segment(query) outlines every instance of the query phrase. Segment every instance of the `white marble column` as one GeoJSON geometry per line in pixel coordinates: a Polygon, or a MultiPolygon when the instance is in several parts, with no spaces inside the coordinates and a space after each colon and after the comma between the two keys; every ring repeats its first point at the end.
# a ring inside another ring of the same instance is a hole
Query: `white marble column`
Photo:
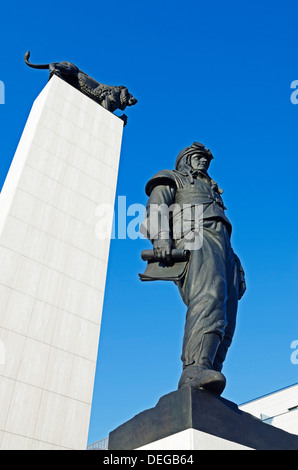
{"type": "MultiPolygon", "coordinates": [[[[96,227],[99,222],[97,208],[102,204],[114,205],[123,125],[120,119],[54,75],[34,103],[0,197],[0,449],[85,449],[87,441],[108,259],[110,239],[97,239],[96,227]]],[[[111,232],[112,219],[107,230],[111,232]]]]}

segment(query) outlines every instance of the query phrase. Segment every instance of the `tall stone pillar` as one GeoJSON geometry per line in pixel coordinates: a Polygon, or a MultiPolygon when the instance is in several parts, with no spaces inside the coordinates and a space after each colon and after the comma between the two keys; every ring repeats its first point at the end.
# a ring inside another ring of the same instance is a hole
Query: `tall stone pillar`
{"type": "MultiPolygon", "coordinates": [[[[87,441],[108,259],[110,239],[96,237],[96,227],[99,221],[97,209],[100,204],[114,205],[123,123],[120,119],[54,75],[35,101],[14,158],[0,197],[0,449],[85,449],[87,441]]],[[[110,220],[107,232],[111,232],[112,220],[110,220]]]]}

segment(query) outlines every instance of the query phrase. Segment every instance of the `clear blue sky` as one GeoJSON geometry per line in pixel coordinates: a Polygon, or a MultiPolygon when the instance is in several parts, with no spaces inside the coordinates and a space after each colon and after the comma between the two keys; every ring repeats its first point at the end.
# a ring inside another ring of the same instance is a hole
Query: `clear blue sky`
{"type": "MultiPolygon", "coordinates": [[[[232,243],[246,270],[247,292],[240,304],[235,338],[224,367],[228,384],[223,396],[238,404],[297,382],[298,365],[291,363],[291,342],[298,339],[297,291],[297,232],[298,106],[291,103],[291,82],[298,79],[298,33],[297,24],[298,4],[294,1],[273,2],[268,0],[221,1],[129,0],[77,2],[53,1],[44,3],[29,0],[25,2],[5,2],[1,8],[1,79],[5,85],[5,105],[0,105],[1,137],[0,184],[4,181],[33,101],[47,82],[48,71],[34,71],[25,66],[22,55],[29,49],[34,63],[70,60],[101,83],[126,85],[139,101],[136,106],[127,110],[128,124],[124,131],[117,196],[126,196],[128,205],[146,202],[144,187],[147,180],[160,169],[173,167],[176,155],[184,147],[196,140],[205,143],[215,155],[209,172],[223,189],[227,214],[233,224],[232,243]]],[[[172,283],[141,283],[137,276],[145,267],[139,253],[150,245],[144,240],[114,239],[111,247],[89,437],[89,443],[107,436],[110,431],[138,413],[155,405],[161,396],[176,389],[181,371],[180,355],[186,309],[172,283]]]]}

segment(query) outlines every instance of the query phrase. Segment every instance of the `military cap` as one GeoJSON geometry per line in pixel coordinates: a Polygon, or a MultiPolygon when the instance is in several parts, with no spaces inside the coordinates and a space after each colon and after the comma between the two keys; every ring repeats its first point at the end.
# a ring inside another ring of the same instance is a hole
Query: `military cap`
{"type": "Polygon", "coordinates": [[[201,143],[195,142],[190,146],[185,148],[181,151],[179,153],[176,159],[175,166],[176,169],[178,169],[179,163],[183,157],[192,155],[192,154],[196,153],[200,153],[205,155],[209,160],[210,161],[214,158],[211,152],[208,148],[205,148],[205,145],[201,143]]]}

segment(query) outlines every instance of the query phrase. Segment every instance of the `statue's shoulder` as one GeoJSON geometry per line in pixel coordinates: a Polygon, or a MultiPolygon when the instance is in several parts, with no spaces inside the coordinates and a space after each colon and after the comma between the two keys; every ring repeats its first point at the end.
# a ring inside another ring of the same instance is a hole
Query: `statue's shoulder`
{"type": "Polygon", "coordinates": [[[145,189],[147,196],[151,196],[150,195],[154,187],[160,185],[169,185],[173,186],[177,189],[180,187],[182,182],[178,172],[174,170],[169,170],[165,169],[160,171],[150,178],[150,179],[147,183],[145,189]]]}

